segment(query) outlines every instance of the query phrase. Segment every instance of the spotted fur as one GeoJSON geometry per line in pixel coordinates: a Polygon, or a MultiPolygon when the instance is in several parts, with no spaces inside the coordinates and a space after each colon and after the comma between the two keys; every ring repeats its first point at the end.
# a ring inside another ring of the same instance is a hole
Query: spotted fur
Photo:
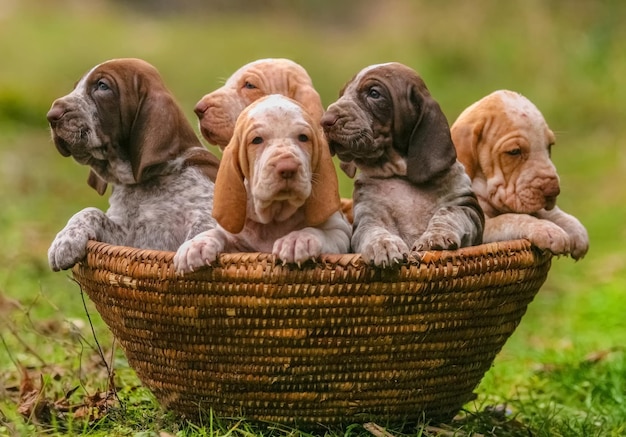
{"type": "Polygon", "coordinates": [[[70,268],[85,256],[87,241],[91,239],[113,244],[152,249],[174,251],[186,240],[216,225],[211,213],[213,199],[214,181],[219,161],[202,146],[182,111],[166,88],[157,70],[146,62],[136,59],[116,59],[97,65],[81,78],[72,92],[56,100],[47,115],[55,145],[63,156],[72,156],[77,162],[90,168],[89,184],[102,195],[111,184],[110,206],[106,213],[96,208],[87,208],[75,214],[55,238],[48,251],[50,267],[56,271],[70,268]]]}

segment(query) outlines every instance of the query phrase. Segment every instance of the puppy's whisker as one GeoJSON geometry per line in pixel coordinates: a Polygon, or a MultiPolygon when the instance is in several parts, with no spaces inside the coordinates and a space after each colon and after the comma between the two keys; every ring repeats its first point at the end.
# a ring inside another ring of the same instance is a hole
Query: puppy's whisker
{"type": "Polygon", "coordinates": [[[313,184],[317,184],[323,182],[321,179],[320,175],[316,173],[312,173],[311,179],[311,183],[313,184]]]}

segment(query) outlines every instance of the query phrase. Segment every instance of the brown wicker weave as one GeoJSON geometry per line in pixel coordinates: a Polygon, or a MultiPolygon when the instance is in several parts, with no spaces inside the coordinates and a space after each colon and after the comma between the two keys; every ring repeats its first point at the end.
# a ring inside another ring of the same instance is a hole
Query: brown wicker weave
{"type": "Polygon", "coordinates": [[[389,271],[366,266],[358,255],[325,255],[321,261],[300,267],[275,264],[270,255],[255,253],[223,254],[219,266],[182,277],[175,274],[171,262],[173,253],[128,248],[89,242],[87,261],[74,267],[73,273],[121,344],[132,367],[165,408],[181,413],[193,420],[210,409],[219,416],[234,416],[306,427],[376,421],[388,423],[423,419],[449,419],[473,396],[473,391],[518,323],[543,282],[550,267],[551,255],[538,252],[525,239],[449,251],[422,252],[416,260],[389,271]]]}

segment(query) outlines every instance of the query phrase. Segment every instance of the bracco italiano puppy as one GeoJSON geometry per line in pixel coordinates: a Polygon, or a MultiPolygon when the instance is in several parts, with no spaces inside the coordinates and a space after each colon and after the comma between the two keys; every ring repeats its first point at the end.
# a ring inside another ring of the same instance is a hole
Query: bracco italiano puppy
{"type": "Polygon", "coordinates": [[[300,263],[325,253],[348,253],[352,228],[340,210],[337,178],[330,154],[318,126],[302,106],[293,100],[281,95],[270,95],[254,102],[243,111],[237,121],[232,139],[225,149],[216,182],[213,214],[219,224],[216,228],[202,233],[182,245],[174,257],[175,268],[180,272],[188,272],[214,263],[222,252],[267,252],[273,254],[284,263],[300,263]]]}
{"type": "Polygon", "coordinates": [[[446,118],[419,75],[407,66],[397,63],[388,63],[366,67],[345,85],[338,100],[329,106],[321,121],[331,149],[344,163],[353,163],[360,171],[354,184],[354,230],[352,238],[352,250],[362,254],[364,260],[378,266],[387,266],[401,261],[412,251],[458,248],[481,243],[484,216],[471,187],[471,183],[461,163],[457,161],[446,118]]]}
{"type": "Polygon", "coordinates": [[[587,231],[578,219],[560,210],[555,203],[560,192],[559,177],[550,156],[555,137],[540,112],[533,103],[518,93],[501,89],[487,96],[465,109],[452,126],[451,131],[459,158],[464,165],[473,182],[473,187],[486,216],[484,238],[486,242],[526,238],[540,248],[556,254],[569,254],[575,259],[582,258],[588,250],[589,242],[587,231]]]}
{"type": "Polygon", "coordinates": [[[301,104],[311,116],[315,122],[319,121],[324,111],[320,96],[315,89],[308,73],[303,67],[291,60],[282,58],[270,58],[253,61],[243,66],[233,73],[223,86],[214,91],[203,96],[195,106],[194,110],[199,119],[200,130],[203,136],[209,143],[217,145],[223,149],[230,141],[233,134],[235,123],[240,113],[250,104],[260,98],[272,94],[279,94],[292,98],[301,104]]]}
{"type": "MultiPolygon", "coordinates": [[[[292,98],[303,106],[312,118],[314,123],[318,125],[324,110],[320,96],[314,87],[311,79],[305,68],[290,59],[280,58],[268,58],[257,60],[244,65],[231,75],[223,86],[203,96],[196,105],[194,110],[199,120],[201,135],[211,144],[217,145],[223,150],[232,137],[236,120],[243,109],[259,98],[272,94],[279,94],[292,98]]],[[[342,209],[351,222],[352,219],[352,201],[348,199],[342,199],[342,209]]]]}
{"type": "Polygon", "coordinates": [[[55,101],[47,115],[55,145],[63,156],[71,156],[79,163],[90,167],[89,185],[103,195],[109,183],[113,188],[109,201],[110,207],[106,213],[96,208],[87,208],[75,214],[57,235],[48,251],[49,263],[53,270],[69,269],[86,255],[87,240],[93,239],[113,244],[161,250],[176,250],[183,241],[216,225],[211,215],[214,181],[219,163],[218,159],[205,149],[154,67],[140,59],[115,59],[97,65],[81,78],[71,93],[55,101]]]}

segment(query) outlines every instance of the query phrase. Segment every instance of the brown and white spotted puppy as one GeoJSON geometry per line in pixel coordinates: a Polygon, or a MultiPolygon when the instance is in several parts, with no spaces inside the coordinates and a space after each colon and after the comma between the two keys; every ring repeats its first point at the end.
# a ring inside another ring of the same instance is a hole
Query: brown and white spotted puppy
{"type": "Polygon", "coordinates": [[[387,266],[401,261],[413,251],[457,248],[481,243],[484,218],[468,177],[461,163],[457,161],[446,118],[419,75],[407,66],[399,63],[387,63],[366,67],[345,85],[338,100],[329,106],[322,120],[330,148],[343,162],[356,165],[360,172],[355,181],[353,199],[354,226],[352,240],[352,249],[363,256],[364,260],[378,266],[387,266]]]}
{"type": "Polygon", "coordinates": [[[499,89],[466,108],[459,116],[451,128],[451,132],[459,157],[473,181],[473,187],[486,216],[484,240],[488,242],[525,238],[540,248],[548,250],[555,254],[568,254],[575,259],[582,258],[588,250],[589,238],[585,228],[578,219],[558,208],[555,204],[560,191],[560,183],[556,168],[551,159],[551,148],[555,141],[555,137],[538,108],[528,99],[517,92],[499,89]]]}
{"type": "Polygon", "coordinates": [[[216,182],[213,213],[219,224],[216,228],[202,233],[181,245],[174,258],[174,265],[179,272],[188,272],[214,263],[222,252],[265,252],[273,254],[284,263],[300,263],[325,253],[349,253],[351,226],[341,211],[337,177],[327,145],[319,126],[299,103],[282,95],[270,95],[254,102],[243,111],[237,121],[232,139],[225,149],[216,182]]]}
{"type": "Polygon", "coordinates": [[[204,148],[156,69],[151,65],[139,59],[114,59],[95,66],[80,79],[71,93],[54,101],[47,115],[55,145],[62,156],[71,156],[79,163],[90,167],[89,184],[101,194],[105,193],[108,184],[112,185],[112,193],[109,200],[110,206],[106,213],[96,208],[87,208],[74,215],[57,235],[48,250],[49,264],[56,271],[70,268],[85,256],[87,240],[92,239],[113,244],[153,249],[174,251],[187,239],[216,225],[211,215],[214,183],[219,163],[218,159],[204,148]]]}

